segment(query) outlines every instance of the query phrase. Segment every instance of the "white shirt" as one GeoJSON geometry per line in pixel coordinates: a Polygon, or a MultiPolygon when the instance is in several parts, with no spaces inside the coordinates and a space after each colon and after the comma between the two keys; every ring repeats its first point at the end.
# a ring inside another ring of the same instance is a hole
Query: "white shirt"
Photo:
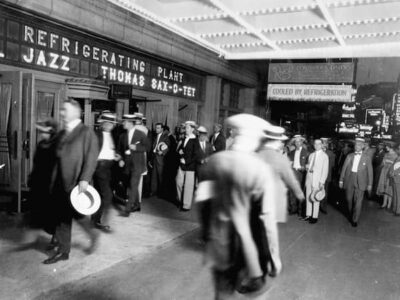
{"type": "Polygon", "coordinates": [[[300,160],[300,156],[302,148],[301,146],[300,148],[295,150],[293,166],[294,169],[300,169],[301,167],[300,160]]]}
{"type": "Polygon", "coordinates": [[[131,143],[133,135],[134,135],[135,128],[133,128],[129,130],[128,133],[128,145],[131,143]]]}
{"type": "Polygon", "coordinates": [[[153,151],[155,154],[157,150],[156,151],[161,135],[163,134],[161,133],[160,132],[157,136],[157,139],[154,150],[153,151]]]}
{"type": "Polygon", "coordinates": [[[102,132],[103,138],[103,144],[101,150],[99,154],[98,160],[113,160],[115,157],[115,148],[113,140],[110,132],[106,132],[104,131],[102,132]]]}
{"type": "Polygon", "coordinates": [[[81,123],[81,119],[78,119],[74,120],[66,124],[66,131],[69,133],[73,131],[73,129],[74,129],[81,123]]]}
{"type": "Polygon", "coordinates": [[[206,148],[205,143],[205,141],[200,141],[201,148],[203,151],[204,153],[205,151],[205,146],[206,148]]]}
{"type": "Polygon", "coordinates": [[[352,172],[357,172],[358,170],[358,166],[360,161],[361,155],[362,154],[355,154],[354,157],[352,168],[352,172]]]}

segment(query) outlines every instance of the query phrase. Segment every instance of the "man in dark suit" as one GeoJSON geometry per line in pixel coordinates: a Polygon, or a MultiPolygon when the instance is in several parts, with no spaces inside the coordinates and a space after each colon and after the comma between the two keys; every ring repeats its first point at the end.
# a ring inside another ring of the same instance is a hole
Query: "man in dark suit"
{"type": "Polygon", "coordinates": [[[356,138],[355,143],[355,152],[348,155],[347,156],[342,169],[339,181],[339,187],[344,188],[350,216],[348,216],[353,227],[357,227],[361,211],[364,194],[366,190],[370,193],[372,189],[373,179],[373,170],[371,160],[369,156],[362,152],[364,145],[364,140],[360,138],[356,138]]]}
{"type": "Polygon", "coordinates": [[[98,122],[100,125],[100,130],[96,131],[96,134],[98,138],[100,153],[97,162],[97,166],[93,178],[94,186],[101,196],[101,205],[98,211],[92,215],[92,220],[95,227],[106,232],[110,231],[110,226],[102,222],[102,218],[107,220],[107,213],[113,198],[112,177],[115,161],[119,158],[116,154],[116,150],[117,138],[113,130],[117,123],[115,114],[106,112],[99,116],[98,122]]]}
{"type": "MultiPolygon", "coordinates": [[[[289,153],[289,158],[292,163],[292,167],[298,181],[302,189],[304,187],[304,183],[306,171],[306,166],[309,153],[307,149],[304,145],[305,139],[300,135],[296,135],[292,138],[296,148],[289,153]]],[[[289,197],[289,214],[302,214],[302,210],[298,201],[294,194],[291,193],[289,197]]]]}
{"type": "Polygon", "coordinates": [[[196,176],[200,176],[199,175],[201,172],[200,171],[204,165],[207,161],[209,156],[214,153],[211,144],[207,141],[208,137],[207,135],[208,135],[207,129],[203,126],[199,126],[198,130],[197,130],[199,134],[198,141],[199,139],[199,149],[200,149],[199,153],[198,162],[196,170],[196,176]]]}
{"type": "Polygon", "coordinates": [[[155,132],[156,134],[152,146],[152,160],[151,158],[152,163],[151,186],[151,191],[152,195],[164,196],[164,188],[165,188],[163,180],[164,170],[165,157],[170,147],[170,140],[167,132],[164,132],[164,127],[162,123],[156,123],[155,128],[155,132]]]}
{"type": "Polygon", "coordinates": [[[61,111],[61,116],[65,125],[65,129],[60,132],[57,143],[56,155],[57,161],[51,187],[54,201],[56,201],[56,209],[57,223],[55,231],[55,238],[58,243],[56,253],[44,261],[45,264],[52,264],[62,260],[68,260],[71,247],[71,239],[72,219],[75,218],[92,239],[92,246],[90,250],[94,249],[97,235],[90,231],[89,226],[84,221],[82,217],[73,208],[70,202],[70,193],[76,185],[79,185],[79,193],[86,192],[86,191],[96,168],[98,155],[98,142],[95,133],[87,126],[81,123],[81,108],[79,103],[74,100],[66,100],[63,104],[61,111]]]}
{"type": "Polygon", "coordinates": [[[222,125],[220,124],[215,124],[214,127],[214,134],[210,137],[210,141],[212,146],[213,151],[216,152],[222,151],[226,149],[226,139],[223,133],[222,132],[222,125]]]}
{"type": "Polygon", "coordinates": [[[122,158],[119,162],[120,167],[124,168],[123,172],[125,177],[125,183],[128,188],[128,202],[127,202],[124,210],[121,215],[129,218],[130,212],[135,212],[141,210],[139,198],[139,188],[142,177],[147,171],[146,151],[148,147],[148,139],[146,134],[136,125],[136,120],[141,117],[133,113],[133,115],[123,115],[123,126],[126,131],[120,135],[118,146],[118,153],[122,158]]]}
{"type": "Polygon", "coordinates": [[[198,160],[199,152],[199,143],[194,133],[196,126],[195,122],[191,121],[187,121],[185,124],[185,138],[179,142],[177,147],[177,151],[180,157],[180,163],[177,174],[176,178],[177,200],[182,206],[181,211],[188,211],[191,209],[194,193],[196,164],[198,160]]]}

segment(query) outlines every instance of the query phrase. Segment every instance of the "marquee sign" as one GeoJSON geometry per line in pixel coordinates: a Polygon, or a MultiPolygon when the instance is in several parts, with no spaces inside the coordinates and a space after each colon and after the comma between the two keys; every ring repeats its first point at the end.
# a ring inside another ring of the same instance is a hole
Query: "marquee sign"
{"type": "Polygon", "coordinates": [[[268,84],[268,93],[267,98],[268,100],[287,101],[304,101],[327,102],[352,102],[352,96],[353,90],[351,85],[314,85],[280,84],[268,84]]]}
{"type": "Polygon", "coordinates": [[[27,17],[22,14],[17,16],[4,15],[0,14],[0,63],[16,65],[21,67],[56,73],[73,77],[103,78],[112,83],[130,84],[132,88],[192,99],[201,99],[201,91],[203,83],[203,77],[181,69],[171,64],[156,60],[137,53],[133,50],[122,45],[75,30],[56,25],[32,16],[27,17]]]}
{"type": "Polygon", "coordinates": [[[353,61],[346,63],[271,63],[269,66],[268,82],[275,83],[353,83],[355,70],[353,61]]]}

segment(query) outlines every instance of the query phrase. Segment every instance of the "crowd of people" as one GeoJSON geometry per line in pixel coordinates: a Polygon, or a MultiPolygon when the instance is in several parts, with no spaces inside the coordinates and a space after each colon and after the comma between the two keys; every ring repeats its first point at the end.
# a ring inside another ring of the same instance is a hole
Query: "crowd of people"
{"type": "Polygon", "coordinates": [[[123,120],[118,120],[115,114],[108,111],[102,113],[97,121],[97,131],[82,123],[80,103],[68,99],[63,103],[61,114],[63,124],[61,131],[55,121],[49,120],[37,124],[40,140],[36,150],[33,169],[30,178],[31,197],[43,229],[52,236],[48,250],[52,251],[45,265],[68,259],[71,248],[71,230],[73,218],[86,231],[92,243],[87,252],[94,252],[99,231],[110,232],[108,213],[112,202],[118,199],[122,205],[120,216],[127,217],[141,210],[142,196],[156,196],[174,202],[182,212],[190,211],[196,202],[198,209],[208,255],[213,263],[213,271],[218,295],[231,292],[235,289],[242,293],[258,291],[265,287],[266,275],[277,276],[282,270],[279,248],[277,223],[287,222],[288,215],[298,215],[299,219],[316,225],[321,213],[328,214],[328,202],[333,204],[344,203],[347,209],[346,214],[352,226],[358,226],[364,197],[379,201],[382,208],[391,209],[396,217],[400,215],[399,185],[400,181],[400,149],[391,141],[382,141],[373,146],[368,139],[357,138],[353,141],[295,135],[289,139],[284,129],[252,115],[240,114],[228,118],[224,125],[230,136],[225,138],[222,124],[215,124],[210,135],[205,126],[199,126],[193,121],[188,121],[175,128],[172,134],[166,124],[156,123],[154,130],[149,130],[141,113],[123,115],[123,120]],[[89,220],[74,210],[69,199],[72,190],[78,185],[79,192],[86,192],[91,182],[101,196],[101,207],[89,220]]]}

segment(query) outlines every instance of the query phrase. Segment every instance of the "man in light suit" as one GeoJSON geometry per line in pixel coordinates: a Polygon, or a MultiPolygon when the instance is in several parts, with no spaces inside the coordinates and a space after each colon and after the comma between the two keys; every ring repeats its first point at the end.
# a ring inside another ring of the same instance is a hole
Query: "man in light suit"
{"type": "Polygon", "coordinates": [[[327,178],[329,169],[329,158],[327,154],[322,150],[322,142],[319,138],[314,141],[314,148],[315,150],[309,157],[307,168],[306,183],[305,182],[306,190],[306,217],[302,220],[308,221],[311,225],[317,223],[320,206],[320,203],[314,199],[314,193],[319,190],[324,188],[325,182],[327,178]]]}
{"type": "Polygon", "coordinates": [[[213,154],[212,146],[211,145],[208,141],[207,130],[204,126],[199,126],[197,130],[199,134],[198,140],[199,142],[199,150],[200,148],[196,170],[196,176],[198,177],[201,172],[202,167],[204,166],[207,161],[209,156],[213,154]]]}
{"type": "Polygon", "coordinates": [[[362,203],[366,189],[370,193],[371,193],[373,181],[373,171],[371,159],[368,155],[362,152],[365,140],[361,138],[356,138],[355,143],[355,152],[348,155],[345,161],[340,175],[339,184],[339,188],[344,188],[350,216],[348,216],[353,227],[357,227],[362,207],[362,203]]]}
{"type": "Polygon", "coordinates": [[[147,172],[146,152],[148,147],[148,139],[146,135],[136,124],[136,120],[141,117],[134,114],[132,115],[123,115],[123,124],[125,132],[121,134],[118,144],[118,153],[122,158],[119,162],[120,167],[124,168],[125,183],[128,188],[128,201],[126,204],[124,212],[122,212],[121,216],[129,217],[131,211],[132,212],[141,211],[139,196],[139,189],[143,174],[147,172]]]}

